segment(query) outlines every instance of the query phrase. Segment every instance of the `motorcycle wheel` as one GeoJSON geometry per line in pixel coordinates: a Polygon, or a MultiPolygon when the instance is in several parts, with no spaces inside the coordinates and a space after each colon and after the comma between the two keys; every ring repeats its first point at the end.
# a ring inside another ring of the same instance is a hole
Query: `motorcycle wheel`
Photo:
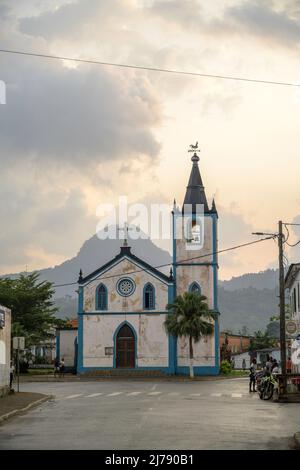
{"type": "Polygon", "coordinates": [[[265,400],[269,400],[271,399],[273,395],[273,391],[274,387],[272,384],[268,384],[270,385],[265,389],[263,396],[264,401],[265,400]]]}

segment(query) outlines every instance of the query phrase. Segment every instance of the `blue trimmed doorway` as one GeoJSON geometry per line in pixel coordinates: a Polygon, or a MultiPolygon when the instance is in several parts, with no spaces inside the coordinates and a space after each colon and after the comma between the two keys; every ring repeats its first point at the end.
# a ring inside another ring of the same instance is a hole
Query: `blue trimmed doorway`
{"type": "Polygon", "coordinates": [[[116,341],[116,368],[123,368],[121,369],[131,368],[129,369],[135,368],[135,359],[136,341],[134,333],[130,326],[128,324],[124,324],[119,330],[117,334],[116,341]]]}

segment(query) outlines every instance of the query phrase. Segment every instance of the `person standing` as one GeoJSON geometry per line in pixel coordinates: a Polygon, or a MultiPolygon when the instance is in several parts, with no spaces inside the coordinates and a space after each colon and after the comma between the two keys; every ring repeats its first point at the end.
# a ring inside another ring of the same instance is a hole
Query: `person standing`
{"type": "Polygon", "coordinates": [[[257,363],[255,358],[253,358],[250,366],[249,383],[249,392],[256,392],[256,388],[255,387],[256,383],[256,379],[257,363]],[[253,387],[253,391],[252,389],[253,387]]]}
{"type": "Polygon", "coordinates": [[[266,372],[268,372],[266,373],[271,372],[273,363],[272,357],[267,356],[267,359],[265,367],[266,367],[266,372]]]}
{"type": "Polygon", "coordinates": [[[63,357],[60,363],[60,373],[62,377],[64,377],[65,369],[65,364],[64,359],[63,357]]]}
{"type": "Polygon", "coordinates": [[[56,358],[54,364],[54,377],[56,377],[57,373],[59,376],[60,368],[60,364],[58,358],[56,358]]]}
{"type": "Polygon", "coordinates": [[[289,374],[292,372],[292,364],[291,357],[288,357],[287,361],[286,362],[286,373],[289,374]]]}
{"type": "Polygon", "coordinates": [[[12,386],[14,377],[15,368],[13,364],[13,361],[10,361],[10,390],[12,390],[12,386]]]}

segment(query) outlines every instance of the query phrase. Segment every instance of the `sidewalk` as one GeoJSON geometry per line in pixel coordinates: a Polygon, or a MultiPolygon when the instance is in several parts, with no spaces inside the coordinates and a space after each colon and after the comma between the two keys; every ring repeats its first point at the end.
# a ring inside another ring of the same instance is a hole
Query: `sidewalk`
{"type": "Polygon", "coordinates": [[[20,383],[47,382],[75,382],[108,381],[108,380],[115,381],[125,380],[136,381],[147,381],[170,382],[195,381],[219,381],[228,379],[232,380],[239,379],[249,379],[244,376],[225,376],[221,375],[215,376],[197,376],[192,379],[188,376],[179,375],[175,376],[155,376],[151,377],[143,376],[140,377],[136,376],[125,376],[127,375],[113,376],[106,375],[100,376],[92,376],[65,374],[65,377],[54,377],[52,373],[48,375],[42,374],[44,375],[20,375],[20,383]]]}
{"type": "Polygon", "coordinates": [[[0,424],[9,418],[15,415],[26,411],[33,407],[38,405],[43,402],[49,400],[52,396],[38,393],[24,392],[15,392],[4,397],[0,398],[0,424]]]}

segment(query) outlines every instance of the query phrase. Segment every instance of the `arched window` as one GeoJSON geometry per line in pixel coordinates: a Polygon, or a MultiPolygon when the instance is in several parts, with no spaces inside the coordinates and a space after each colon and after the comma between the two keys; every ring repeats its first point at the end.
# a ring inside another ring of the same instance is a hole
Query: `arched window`
{"type": "Polygon", "coordinates": [[[148,283],[147,283],[144,288],[144,309],[155,309],[155,290],[152,284],[148,283]]]}
{"type": "Polygon", "coordinates": [[[107,289],[104,284],[100,284],[97,288],[96,293],[96,310],[107,310],[108,303],[107,300],[107,289]]]}
{"type": "Polygon", "coordinates": [[[193,282],[190,286],[189,288],[189,292],[201,294],[201,289],[198,283],[197,282],[193,282]]]}

